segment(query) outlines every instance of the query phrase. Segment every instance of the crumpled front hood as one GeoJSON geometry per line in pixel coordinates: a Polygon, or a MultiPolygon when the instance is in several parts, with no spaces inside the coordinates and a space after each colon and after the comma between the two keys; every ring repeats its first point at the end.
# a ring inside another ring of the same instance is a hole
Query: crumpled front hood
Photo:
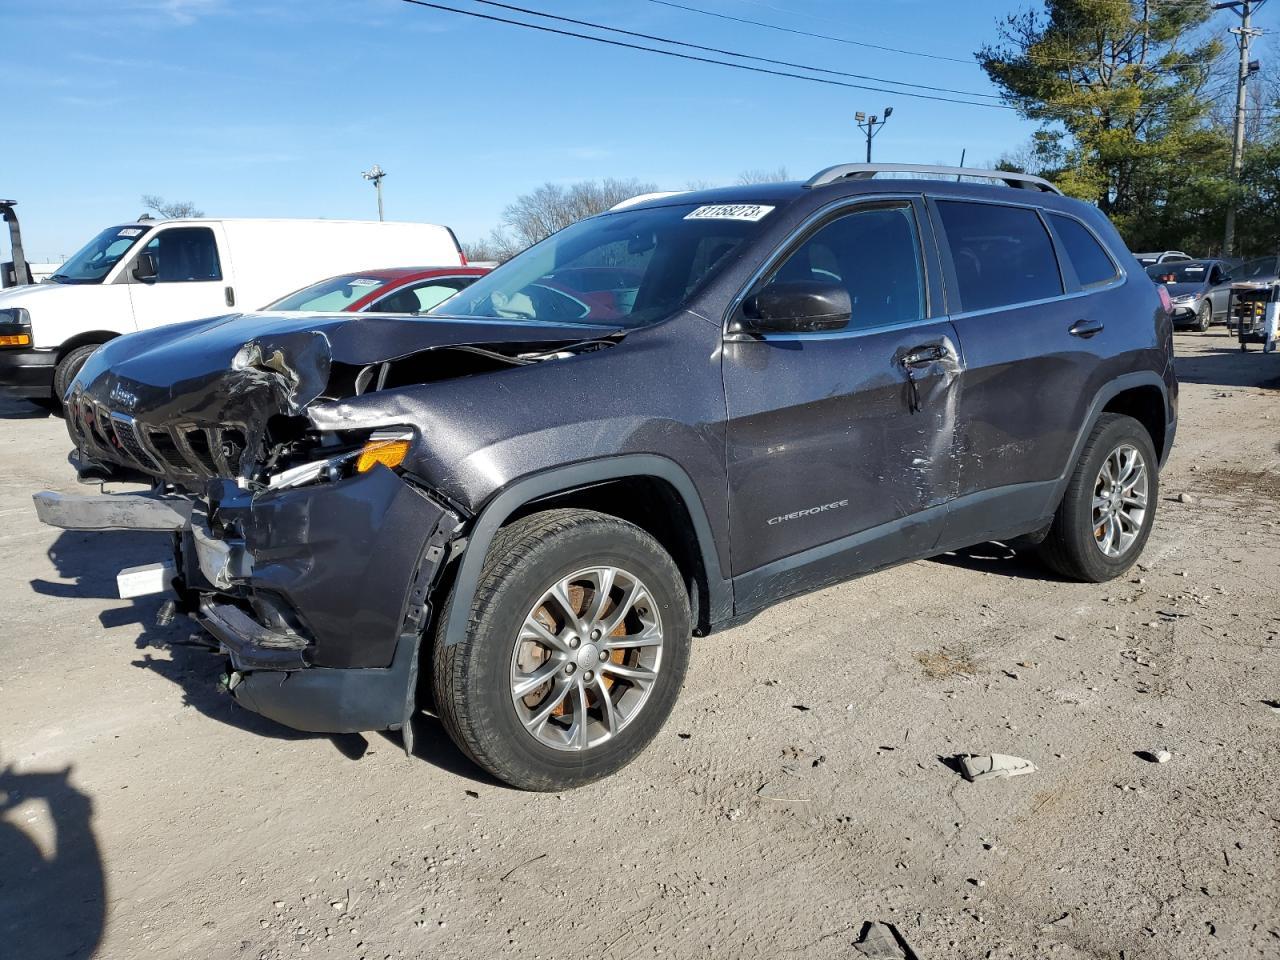
{"type": "Polygon", "coordinates": [[[77,377],[74,385],[105,401],[116,386],[123,401],[111,405],[125,413],[181,414],[200,422],[203,411],[219,422],[225,417],[228,400],[234,406],[244,388],[264,377],[277,382],[286,412],[294,413],[323,393],[333,363],[361,366],[400,358],[417,352],[454,346],[526,345],[531,349],[608,334],[609,328],[433,317],[422,318],[351,314],[327,316],[278,314],[235,314],[157,328],[109,341],[88,360],[77,377]]]}
{"type": "MultiPolygon", "coordinates": [[[[473,352],[457,355],[458,376],[476,371],[463,361],[477,352],[490,351],[498,366],[521,353],[548,351],[559,345],[609,336],[614,328],[435,316],[419,318],[355,314],[234,314],[158,328],[114,339],[95,352],[77,375],[68,394],[68,426],[83,455],[96,463],[106,459],[174,478],[164,467],[170,438],[182,456],[176,475],[198,472],[201,459],[190,451],[213,450],[228,428],[236,428],[235,460],[253,464],[263,459],[267,421],[276,415],[297,416],[316,398],[351,395],[358,371],[367,371],[362,383],[373,384],[376,365],[453,349],[473,352]],[[137,444],[144,450],[141,458],[130,449],[137,444]]],[[[208,469],[209,476],[227,472],[208,469]]]]}

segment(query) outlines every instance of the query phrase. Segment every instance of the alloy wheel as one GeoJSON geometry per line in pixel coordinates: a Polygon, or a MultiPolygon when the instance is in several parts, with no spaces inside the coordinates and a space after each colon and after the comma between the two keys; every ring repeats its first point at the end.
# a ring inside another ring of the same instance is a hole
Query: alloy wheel
{"type": "Polygon", "coordinates": [[[1150,488],[1147,466],[1141,452],[1131,444],[1123,444],[1111,452],[1104,462],[1095,481],[1092,511],[1093,533],[1097,547],[1106,556],[1113,559],[1121,557],[1132,545],[1141,532],[1146,515],[1150,488]]]}
{"type": "Polygon", "coordinates": [[[556,581],[540,597],[524,619],[511,657],[510,694],[519,719],[527,732],[544,745],[558,750],[581,751],[604,744],[625,729],[645,706],[661,668],[664,635],[661,618],[649,590],[636,576],[614,565],[584,568],[556,581]]]}

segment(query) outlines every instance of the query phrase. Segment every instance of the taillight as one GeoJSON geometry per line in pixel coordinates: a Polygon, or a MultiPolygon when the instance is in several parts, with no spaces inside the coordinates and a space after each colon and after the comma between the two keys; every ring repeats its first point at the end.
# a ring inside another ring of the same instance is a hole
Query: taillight
{"type": "Polygon", "coordinates": [[[1157,286],[1158,294],[1163,307],[1166,313],[1172,313],[1172,302],[1169,294],[1166,288],[1162,286],[1157,286]]]}

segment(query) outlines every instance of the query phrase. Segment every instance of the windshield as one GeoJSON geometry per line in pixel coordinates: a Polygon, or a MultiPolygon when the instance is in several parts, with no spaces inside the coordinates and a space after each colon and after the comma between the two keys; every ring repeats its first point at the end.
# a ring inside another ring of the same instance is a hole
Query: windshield
{"type": "Polygon", "coordinates": [[[148,231],[147,227],[125,225],[109,228],[103,231],[61,266],[49,279],[54,282],[73,284],[90,284],[101,283],[107,274],[148,231]]]}
{"type": "Polygon", "coordinates": [[[1203,263],[1185,262],[1159,264],[1147,268],[1146,272],[1155,281],[1166,284],[1198,284],[1204,282],[1209,272],[1209,266],[1203,263]]]}
{"type": "Polygon", "coordinates": [[[1247,280],[1274,277],[1277,273],[1278,257],[1270,256],[1248,261],[1235,271],[1233,271],[1234,279],[1239,280],[1247,280]]]}
{"type": "Polygon", "coordinates": [[[280,299],[263,309],[275,311],[305,311],[340,312],[359,300],[386,287],[396,281],[386,279],[363,277],[359,273],[334,277],[311,285],[280,299]]]}
{"type": "Polygon", "coordinates": [[[761,230],[760,222],[773,208],[750,204],[698,206],[688,204],[606,214],[580,221],[538,243],[430,312],[455,316],[507,319],[563,324],[605,325],[617,328],[636,328],[659,320],[679,309],[715,272],[732,259],[731,253],[761,230]]]}

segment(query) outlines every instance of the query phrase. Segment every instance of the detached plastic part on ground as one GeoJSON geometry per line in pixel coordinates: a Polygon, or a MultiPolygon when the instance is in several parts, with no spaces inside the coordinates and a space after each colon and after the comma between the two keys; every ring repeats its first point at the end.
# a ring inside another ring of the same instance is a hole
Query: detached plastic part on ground
{"type": "Polygon", "coordinates": [[[869,921],[864,923],[859,938],[854,944],[854,949],[862,956],[879,960],[920,960],[919,955],[915,952],[902,935],[891,923],[869,921]]]}
{"type": "Polygon", "coordinates": [[[1010,755],[992,754],[990,755],[963,755],[957,758],[963,775],[971,782],[976,782],[1016,776],[1033,773],[1037,768],[1031,761],[1010,755]]]}

